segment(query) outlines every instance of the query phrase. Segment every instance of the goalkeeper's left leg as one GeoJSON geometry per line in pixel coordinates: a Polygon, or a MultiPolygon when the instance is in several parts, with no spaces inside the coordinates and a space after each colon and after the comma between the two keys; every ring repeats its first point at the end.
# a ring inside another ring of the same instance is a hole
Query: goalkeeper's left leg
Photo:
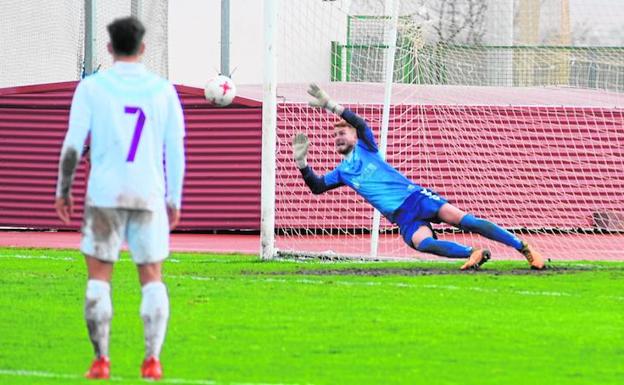
{"type": "Polygon", "coordinates": [[[461,267],[462,270],[471,269],[477,269],[491,258],[489,250],[480,248],[474,248],[454,242],[439,240],[435,237],[430,223],[423,221],[415,221],[408,224],[403,223],[401,230],[404,240],[408,245],[416,250],[441,256],[448,258],[453,258],[468,259],[461,267]]]}
{"type": "Polygon", "coordinates": [[[458,224],[460,229],[479,234],[489,239],[494,240],[514,248],[519,251],[523,248],[522,242],[518,237],[494,223],[484,219],[478,218],[471,214],[465,214],[458,224]]]}
{"type": "Polygon", "coordinates": [[[476,217],[472,214],[468,214],[451,204],[445,203],[439,210],[436,217],[443,222],[457,227],[463,230],[479,234],[489,239],[491,239],[512,247],[519,251],[523,248],[521,240],[513,234],[492,222],[476,217]]]}
{"type": "Polygon", "coordinates": [[[532,268],[537,269],[542,269],[545,267],[544,258],[533,248],[528,244],[513,234],[494,223],[484,219],[478,218],[471,214],[467,214],[455,207],[449,204],[445,204],[438,212],[438,216],[442,221],[455,226],[463,230],[479,234],[489,239],[502,243],[515,249],[524,255],[532,268]]]}

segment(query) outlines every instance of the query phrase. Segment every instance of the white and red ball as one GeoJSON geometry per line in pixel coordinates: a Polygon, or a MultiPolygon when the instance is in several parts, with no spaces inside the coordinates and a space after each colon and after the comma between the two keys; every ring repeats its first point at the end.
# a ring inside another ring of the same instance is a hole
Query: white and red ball
{"type": "Polygon", "coordinates": [[[205,98],[210,102],[218,106],[223,107],[231,104],[236,94],[236,87],[233,81],[228,76],[220,75],[208,81],[205,86],[204,91],[205,98]]]}

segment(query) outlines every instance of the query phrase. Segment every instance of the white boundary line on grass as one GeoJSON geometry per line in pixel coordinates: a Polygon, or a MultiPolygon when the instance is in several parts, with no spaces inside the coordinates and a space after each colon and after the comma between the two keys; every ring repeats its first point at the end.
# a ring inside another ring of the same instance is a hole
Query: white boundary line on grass
{"type": "Polygon", "coordinates": [[[70,257],[57,257],[45,255],[31,255],[17,254],[13,254],[11,255],[0,255],[0,258],[10,259],[14,258],[15,259],[22,259],[45,260],[49,260],[70,261],[76,261],[76,258],[70,257]]]}
{"type": "MultiPolygon", "coordinates": [[[[85,377],[75,374],[66,374],[41,371],[27,370],[20,370],[0,369],[0,375],[31,378],[49,378],[58,379],[79,380],[83,380],[85,377]]],[[[174,378],[166,378],[166,377],[158,381],[159,383],[168,384],[191,385],[263,385],[299,385],[297,384],[273,383],[261,383],[239,382],[220,382],[209,380],[198,380],[174,378]]],[[[114,376],[111,376],[110,381],[135,381],[139,379],[114,376]]]]}
{"type": "MultiPolygon", "coordinates": [[[[17,259],[40,260],[45,260],[68,261],[77,261],[82,260],[82,257],[78,258],[68,257],[59,257],[44,255],[26,255],[22,254],[2,255],[0,253],[0,258],[9,259],[17,259]]],[[[175,263],[180,263],[181,261],[175,258],[168,258],[166,262],[175,263]]],[[[118,262],[132,262],[130,259],[124,258],[117,261],[118,262]]]]}
{"type": "MultiPolygon", "coordinates": [[[[352,264],[359,263],[392,262],[422,262],[449,263],[457,262],[452,260],[438,259],[405,259],[399,258],[391,260],[367,260],[361,259],[347,259],[332,261],[318,261],[322,264],[340,263],[344,262],[352,264]]],[[[70,261],[77,261],[82,260],[82,257],[75,258],[73,257],[60,257],[45,255],[5,254],[0,254],[0,258],[11,259],[32,259],[70,261]]],[[[187,262],[226,262],[226,259],[210,258],[195,258],[188,260],[183,260],[171,257],[166,259],[166,262],[176,263],[187,262]]],[[[603,266],[579,262],[567,261],[557,261],[560,262],[566,262],[567,266],[586,268],[593,270],[607,269],[603,266]]],[[[277,259],[273,262],[292,263],[299,263],[303,264],[315,261],[311,259],[277,259]]],[[[123,258],[117,262],[131,262],[130,258],[123,258]]],[[[617,261],[594,261],[597,262],[624,262],[619,260],[617,261]]],[[[503,260],[506,261],[514,261],[512,260],[503,260]]],[[[79,250],[74,250],[78,252],[79,250]]]]}
{"type": "MultiPolygon", "coordinates": [[[[331,281],[308,279],[295,279],[291,280],[280,278],[250,278],[244,277],[249,281],[273,283],[296,283],[321,285],[326,284],[348,286],[391,286],[395,287],[419,289],[423,288],[427,289],[446,290],[463,290],[494,293],[501,293],[506,291],[495,288],[469,287],[464,287],[453,285],[417,284],[398,282],[386,282],[364,281],[350,282],[333,280],[331,281]]],[[[536,296],[563,297],[583,297],[580,295],[566,292],[548,291],[510,290],[508,291],[519,295],[536,296]]],[[[188,279],[200,281],[216,281],[221,279],[217,277],[207,277],[187,275],[167,275],[166,278],[177,279],[188,279]]],[[[602,298],[624,301],[624,296],[602,296],[602,298]]],[[[228,280],[233,279],[232,277],[227,277],[222,280],[228,280]]]]}
{"type": "MultiPolygon", "coordinates": [[[[350,286],[389,286],[409,288],[421,288],[451,290],[467,290],[483,292],[498,293],[502,291],[495,288],[467,287],[463,287],[452,285],[434,285],[428,284],[422,285],[418,285],[407,283],[398,283],[363,281],[353,282],[337,281],[331,281],[331,284],[350,286]]],[[[291,280],[276,278],[250,278],[245,277],[245,279],[258,282],[279,283],[284,283],[293,282],[305,284],[328,284],[329,282],[321,280],[303,279],[291,280]]],[[[577,294],[563,292],[547,291],[510,290],[510,292],[522,295],[560,297],[583,297],[577,294]]],[[[1,255],[0,253],[0,258],[31,259],[71,261],[78,261],[78,258],[66,257],[57,257],[45,255],[27,255],[21,254],[1,255]]],[[[214,277],[171,275],[166,275],[167,278],[213,281],[220,278],[214,277]]],[[[624,296],[602,296],[602,298],[624,301],[624,296]]],[[[572,266],[600,268],[592,265],[580,263],[572,264],[572,266]]],[[[183,261],[173,258],[168,258],[167,262],[178,263],[183,261]]],[[[120,262],[131,262],[131,260],[124,258],[120,262]]],[[[214,262],[222,262],[215,259],[214,262]]],[[[224,279],[232,279],[230,276],[224,279]]]]}

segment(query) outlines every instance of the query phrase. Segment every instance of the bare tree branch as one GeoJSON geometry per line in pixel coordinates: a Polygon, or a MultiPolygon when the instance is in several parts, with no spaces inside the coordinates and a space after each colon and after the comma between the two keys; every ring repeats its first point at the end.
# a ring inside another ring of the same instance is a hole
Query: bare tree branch
{"type": "Polygon", "coordinates": [[[488,7],[487,0],[439,0],[429,7],[433,12],[433,17],[437,19],[437,23],[432,26],[440,43],[462,43],[479,44],[482,40],[485,34],[485,16],[488,7]]]}

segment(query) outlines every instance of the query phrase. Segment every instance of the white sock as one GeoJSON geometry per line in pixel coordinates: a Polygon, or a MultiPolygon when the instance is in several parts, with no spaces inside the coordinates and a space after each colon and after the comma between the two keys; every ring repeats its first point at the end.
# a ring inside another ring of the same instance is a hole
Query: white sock
{"type": "Polygon", "coordinates": [[[140,311],[141,316],[144,322],[144,330],[146,354],[146,358],[152,356],[159,357],[165,336],[169,314],[169,301],[166,286],[161,282],[150,282],[142,287],[142,299],[140,311]]]}
{"type": "Polygon", "coordinates": [[[98,358],[102,356],[108,356],[109,352],[109,344],[110,324],[112,317],[112,306],[110,294],[110,284],[105,281],[91,279],[87,282],[85,306],[85,320],[86,320],[90,338],[94,348],[95,354],[98,358]]]}

